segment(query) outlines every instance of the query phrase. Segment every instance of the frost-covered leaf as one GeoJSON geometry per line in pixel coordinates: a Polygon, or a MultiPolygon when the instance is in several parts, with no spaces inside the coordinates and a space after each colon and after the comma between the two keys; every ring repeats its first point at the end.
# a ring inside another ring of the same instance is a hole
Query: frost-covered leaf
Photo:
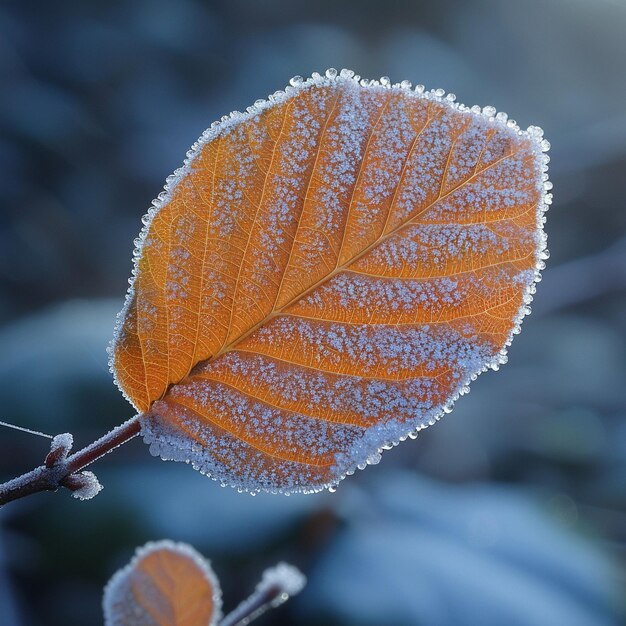
{"type": "Polygon", "coordinates": [[[103,603],[106,626],[213,626],[221,616],[221,591],[219,583],[210,566],[195,550],[186,544],[173,543],[167,540],[149,544],[139,549],[130,564],[116,573],[105,588],[103,603]]]}
{"type": "Polygon", "coordinates": [[[118,385],[142,415],[142,432],[154,455],[189,463],[223,483],[252,491],[315,491],[334,484],[356,469],[379,460],[381,450],[436,421],[479,373],[504,362],[507,347],[528,309],[544,256],[543,212],[551,200],[546,174],[548,145],[536,126],[524,131],[492,107],[469,109],[442,92],[381,81],[362,81],[348,70],[304,80],[296,78],[286,90],[212,125],[192,148],[183,167],[175,172],[149,213],[137,245],[134,276],[111,349],[111,363],[118,385]]]}

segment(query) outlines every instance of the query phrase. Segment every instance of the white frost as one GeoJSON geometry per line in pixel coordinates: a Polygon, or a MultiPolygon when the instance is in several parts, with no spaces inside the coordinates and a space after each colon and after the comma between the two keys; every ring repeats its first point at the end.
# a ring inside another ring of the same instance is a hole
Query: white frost
{"type": "Polygon", "coordinates": [[[270,608],[278,607],[292,596],[298,594],[304,587],[306,583],[306,577],[294,566],[282,562],[264,571],[261,581],[257,585],[253,594],[245,600],[233,611],[225,617],[219,626],[232,626],[249,623],[264,613],[270,608]]]}
{"type": "MultiPolygon", "coordinates": [[[[133,558],[129,564],[116,572],[106,585],[103,597],[103,607],[105,622],[105,626],[158,626],[153,617],[146,612],[136,601],[131,585],[133,576],[138,563],[147,556],[157,551],[164,550],[169,550],[194,562],[202,573],[213,590],[213,596],[214,610],[211,622],[205,626],[215,626],[221,617],[222,596],[219,582],[208,561],[189,545],[184,543],[176,543],[169,540],[163,540],[156,542],[150,542],[137,549],[133,558]]],[[[151,593],[155,590],[143,590],[151,593]]]]}
{"type": "Polygon", "coordinates": [[[71,476],[75,480],[76,488],[72,488],[72,496],[81,500],[89,500],[96,496],[103,488],[95,474],[89,471],[84,471],[71,476]]]}
{"type": "Polygon", "coordinates": [[[267,569],[263,574],[262,579],[255,590],[259,593],[265,593],[271,588],[275,587],[281,589],[282,592],[271,605],[276,606],[286,600],[291,596],[298,594],[304,587],[306,583],[306,578],[298,568],[287,563],[281,562],[275,566],[267,569]]]}
{"type": "Polygon", "coordinates": [[[73,444],[73,436],[69,433],[62,433],[53,437],[50,449],[45,462],[47,467],[51,467],[59,463],[64,462],[72,448],[73,444]]]}
{"type": "Polygon", "coordinates": [[[55,436],[52,441],[51,446],[51,452],[61,449],[65,450],[67,454],[70,451],[73,445],[73,435],[70,433],[63,433],[55,436]]]}

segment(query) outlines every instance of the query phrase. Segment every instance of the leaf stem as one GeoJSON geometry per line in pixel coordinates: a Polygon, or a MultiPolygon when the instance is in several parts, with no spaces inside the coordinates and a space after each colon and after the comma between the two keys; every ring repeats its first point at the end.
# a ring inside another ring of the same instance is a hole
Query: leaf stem
{"type": "Polygon", "coordinates": [[[218,626],[245,626],[269,609],[282,603],[288,596],[281,585],[275,583],[263,589],[257,589],[248,599],[243,601],[238,607],[228,614],[219,622],[218,626]]]}
{"type": "Polygon", "coordinates": [[[62,486],[67,478],[91,464],[111,451],[136,436],[140,431],[140,416],[136,415],[89,445],[68,457],[61,462],[51,467],[40,466],[22,475],[0,485],[0,506],[17,499],[42,491],[55,491],[62,486]]]}

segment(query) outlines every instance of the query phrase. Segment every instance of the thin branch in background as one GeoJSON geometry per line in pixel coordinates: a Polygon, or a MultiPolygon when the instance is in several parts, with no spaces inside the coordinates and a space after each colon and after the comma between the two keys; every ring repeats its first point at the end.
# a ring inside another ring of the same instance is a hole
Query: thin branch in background
{"type": "MultiPolygon", "coordinates": [[[[17,499],[42,491],[56,491],[59,487],[64,486],[82,497],[83,489],[90,486],[84,483],[89,482],[90,476],[80,475],[81,470],[124,443],[135,437],[140,431],[139,416],[135,416],[81,450],[67,457],[63,454],[56,454],[51,450],[53,463],[47,463],[5,483],[0,485],[0,506],[17,499]]],[[[96,494],[88,489],[83,493],[96,494]]],[[[68,446],[61,446],[61,451],[68,446]]],[[[91,485],[96,484],[92,480],[91,485]]]]}
{"type": "Polygon", "coordinates": [[[42,432],[33,430],[2,421],[0,421],[0,426],[8,427],[12,429],[30,434],[36,435],[45,438],[51,439],[55,438],[52,435],[46,434],[42,432]]]}
{"type": "Polygon", "coordinates": [[[218,626],[245,626],[271,608],[275,608],[285,602],[292,596],[300,592],[306,583],[306,578],[298,569],[285,563],[281,563],[265,571],[253,594],[230,613],[223,618],[218,626]]]}

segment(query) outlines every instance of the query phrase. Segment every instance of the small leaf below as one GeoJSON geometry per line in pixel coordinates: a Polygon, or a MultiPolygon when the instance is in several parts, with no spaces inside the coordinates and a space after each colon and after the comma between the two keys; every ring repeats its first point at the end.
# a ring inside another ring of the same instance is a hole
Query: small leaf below
{"type": "Polygon", "coordinates": [[[105,626],[214,626],[221,615],[221,591],[219,583],[207,561],[190,546],[165,540],[147,545],[139,549],[130,564],[116,573],[105,588],[103,603],[105,626]]]}

